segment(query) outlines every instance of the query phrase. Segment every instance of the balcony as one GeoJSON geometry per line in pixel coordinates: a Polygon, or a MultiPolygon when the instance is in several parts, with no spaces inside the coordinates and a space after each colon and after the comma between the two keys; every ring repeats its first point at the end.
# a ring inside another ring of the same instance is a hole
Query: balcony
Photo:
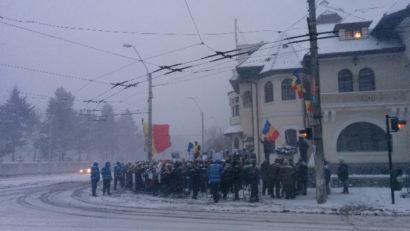
{"type": "Polygon", "coordinates": [[[336,93],[321,93],[321,99],[322,109],[359,108],[371,108],[391,106],[397,106],[397,107],[409,105],[410,99],[410,89],[399,89],[395,90],[390,90],[368,91],[363,91],[336,93]]]}

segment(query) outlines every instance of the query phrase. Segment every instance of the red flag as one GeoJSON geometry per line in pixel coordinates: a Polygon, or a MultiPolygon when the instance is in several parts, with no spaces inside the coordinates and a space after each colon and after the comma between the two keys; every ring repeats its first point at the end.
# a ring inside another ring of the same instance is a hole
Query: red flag
{"type": "Polygon", "coordinates": [[[171,146],[169,131],[169,126],[168,124],[162,125],[154,124],[153,127],[153,140],[156,152],[159,153],[163,152],[164,151],[169,147],[171,146]]]}

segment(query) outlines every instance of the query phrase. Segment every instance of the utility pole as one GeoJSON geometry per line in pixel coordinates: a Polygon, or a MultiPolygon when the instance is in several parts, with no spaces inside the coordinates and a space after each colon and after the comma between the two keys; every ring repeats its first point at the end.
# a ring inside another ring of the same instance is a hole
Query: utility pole
{"type": "Polygon", "coordinates": [[[323,134],[322,124],[321,119],[322,115],[321,112],[320,89],[319,67],[318,56],[317,33],[315,0],[308,0],[309,12],[308,24],[310,39],[311,64],[312,74],[312,78],[315,78],[315,87],[317,99],[317,104],[314,108],[313,119],[314,117],[313,132],[313,142],[316,148],[315,157],[314,155],[315,165],[316,199],[318,204],[326,203],[327,199],[327,196],[325,184],[324,173],[324,165],[323,134]]]}
{"type": "Polygon", "coordinates": [[[143,64],[145,68],[147,73],[148,87],[148,133],[147,148],[148,146],[147,159],[150,161],[152,158],[152,109],[152,101],[153,97],[152,88],[152,73],[149,72],[148,68],[139,53],[137,49],[133,45],[129,44],[124,44],[123,47],[129,48],[133,48],[139,59],[138,61],[142,63],[143,64]]]}
{"type": "Polygon", "coordinates": [[[148,83],[149,87],[148,104],[148,151],[147,156],[148,154],[148,160],[151,160],[152,158],[152,100],[153,96],[152,89],[152,74],[148,72],[148,83]]]}
{"type": "Polygon", "coordinates": [[[391,197],[392,204],[395,204],[395,199],[394,190],[392,184],[393,179],[392,172],[392,138],[390,130],[390,126],[389,122],[390,118],[387,114],[385,117],[386,123],[386,129],[387,133],[386,134],[388,149],[389,168],[390,177],[390,181],[391,197]]]}

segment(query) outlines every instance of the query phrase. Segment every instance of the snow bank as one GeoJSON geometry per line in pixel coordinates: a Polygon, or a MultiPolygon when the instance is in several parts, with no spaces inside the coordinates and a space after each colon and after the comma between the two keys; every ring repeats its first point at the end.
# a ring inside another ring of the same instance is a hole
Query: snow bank
{"type": "MultiPolygon", "coordinates": [[[[198,200],[189,199],[189,197],[180,199],[171,197],[167,198],[141,194],[135,194],[129,191],[120,190],[116,192],[111,196],[106,196],[92,197],[89,190],[83,191],[80,197],[84,200],[103,205],[109,204],[121,206],[127,206],[145,208],[158,208],[171,210],[196,210],[238,212],[282,212],[305,213],[334,214],[376,215],[410,215],[410,198],[400,198],[399,193],[396,191],[396,205],[391,204],[389,188],[350,188],[350,194],[341,194],[342,188],[333,188],[333,193],[329,195],[327,203],[318,205],[315,199],[315,189],[309,188],[307,196],[298,196],[295,200],[273,199],[267,196],[263,196],[261,201],[257,203],[249,203],[245,198],[238,201],[232,201],[231,197],[226,200],[222,200],[218,203],[214,203],[210,195],[206,194],[200,195],[198,200]]],[[[243,192],[240,197],[243,197],[243,192]]]]}

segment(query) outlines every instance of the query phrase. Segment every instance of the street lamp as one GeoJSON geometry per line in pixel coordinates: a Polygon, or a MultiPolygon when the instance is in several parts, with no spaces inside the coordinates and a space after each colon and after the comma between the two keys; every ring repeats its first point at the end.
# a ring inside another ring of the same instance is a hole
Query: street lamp
{"type": "Polygon", "coordinates": [[[202,142],[201,140],[202,145],[202,149],[203,151],[205,150],[204,145],[204,114],[196,100],[192,97],[188,97],[188,99],[192,100],[198,108],[201,114],[201,130],[202,142]]]}
{"type": "Polygon", "coordinates": [[[145,63],[141,57],[137,49],[132,45],[128,44],[124,44],[123,47],[128,48],[133,48],[139,59],[138,61],[142,63],[146,69],[148,82],[148,108],[148,139],[147,143],[148,149],[148,160],[152,160],[152,100],[153,96],[152,91],[152,75],[149,71],[145,63]]]}

